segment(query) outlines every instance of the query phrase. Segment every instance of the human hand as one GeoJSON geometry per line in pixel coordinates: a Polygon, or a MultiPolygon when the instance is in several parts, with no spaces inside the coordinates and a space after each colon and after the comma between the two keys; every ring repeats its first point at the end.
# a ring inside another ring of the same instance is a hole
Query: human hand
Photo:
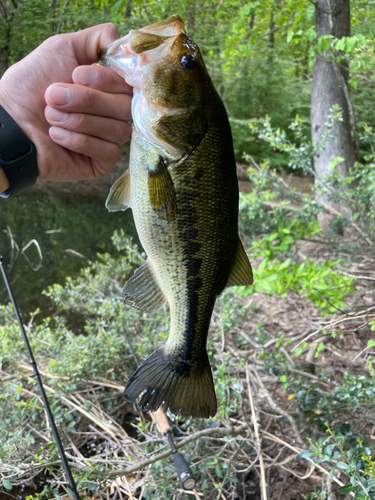
{"type": "Polygon", "coordinates": [[[41,178],[58,181],[71,181],[87,178],[96,178],[112,169],[118,158],[120,145],[130,139],[131,129],[130,125],[132,89],[124,80],[111,70],[96,64],[88,66],[98,61],[100,50],[120,36],[114,24],[104,24],[75,33],[57,35],[48,39],[25,58],[8,69],[0,80],[0,103],[18,124],[25,134],[35,145],[37,153],[38,174],[41,178]]]}

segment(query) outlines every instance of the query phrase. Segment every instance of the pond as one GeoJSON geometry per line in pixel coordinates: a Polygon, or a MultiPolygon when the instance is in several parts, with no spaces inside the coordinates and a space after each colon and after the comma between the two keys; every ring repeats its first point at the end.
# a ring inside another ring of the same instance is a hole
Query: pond
{"type": "MultiPolygon", "coordinates": [[[[96,258],[96,254],[107,252],[113,255],[117,252],[111,243],[111,237],[115,230],[123,228],[126,234],[137,237],[131,210],[124,212],[109,213],[105,207],[102,199],[78,196],[65,196],[32,190],[8,200],[0,199],[0,250],[15,297],[26,322],[26,314],[40,308],[44,314],[51,314],[51,305],[41,293],[44,289],[55,283],[63,283],[68,276],[75,278],[79,273],[80,269],[96,258]],[[22,253],[21,251],[31,240],[35,241],[22,253]],[[40,260],[39,249],[42,257],[40,260]]],[[[4,283],[0,276],[0,303],[9,302],[4,283]]]]}

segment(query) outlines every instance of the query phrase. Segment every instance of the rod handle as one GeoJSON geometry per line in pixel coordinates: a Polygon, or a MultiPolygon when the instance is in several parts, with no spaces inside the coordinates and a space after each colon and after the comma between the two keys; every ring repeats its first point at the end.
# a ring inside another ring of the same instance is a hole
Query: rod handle
{"type": "Polygon", "coordinates": [[[156,421],[158,427],[161,434],[165,435],[166,432],[171,432],[172,430],[169,424],[168,419],[162,407],[158,407],[160,408],[156,411],[152,413],[156,421]]]}
{"type": "Polygon", "coordinates": [[[191,470],[182,454],[179,452],[175,452],[173,455],[173,459],[178,476],[182,487],[186,490],[193,490],[196,485],[196,481],[191,470]]]}

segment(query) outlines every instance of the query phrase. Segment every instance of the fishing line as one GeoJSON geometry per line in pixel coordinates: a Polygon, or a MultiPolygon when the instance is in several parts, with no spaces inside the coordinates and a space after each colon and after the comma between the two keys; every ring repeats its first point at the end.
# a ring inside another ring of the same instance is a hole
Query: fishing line
{"type": "Polygon", "coordinates": [[[77,491],[76,484],[72,475],[70,467],[65,454],[64,450],[48,401],[34,356],[19,313],[18,307],[12,292],[3,264],[3,259],[0,254],[0,267],[10,300],[13,306],[14,312],[17,319],[28,355],[29,361],[33,369],[35,379],[37,383],[53,434],[69,484],[69,487],[73,496],[74,500],[80,500],[80,497],[77,491]]]}

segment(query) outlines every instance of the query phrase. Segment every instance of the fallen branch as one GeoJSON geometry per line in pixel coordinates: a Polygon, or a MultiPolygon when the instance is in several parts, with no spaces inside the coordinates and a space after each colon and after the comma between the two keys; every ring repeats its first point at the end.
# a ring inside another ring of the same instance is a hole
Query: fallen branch
{"type": "Polygon", "coordinates": [[[252,417],[253,424],[257,447],[258,447],[259,461],[261,473],[261,478],[260,482],[261,494],[262,500],[266,500],[268,499],[266,478],[265,473],[265,468],[264,461],[261,448],[261,441],[259,433],[258,424],[256,417],[255,411],[252,394],[250,378],[250,371],[248,365],[246,365],[246,374],[247,380],[249,401],[251,409],[252,417]]]}

